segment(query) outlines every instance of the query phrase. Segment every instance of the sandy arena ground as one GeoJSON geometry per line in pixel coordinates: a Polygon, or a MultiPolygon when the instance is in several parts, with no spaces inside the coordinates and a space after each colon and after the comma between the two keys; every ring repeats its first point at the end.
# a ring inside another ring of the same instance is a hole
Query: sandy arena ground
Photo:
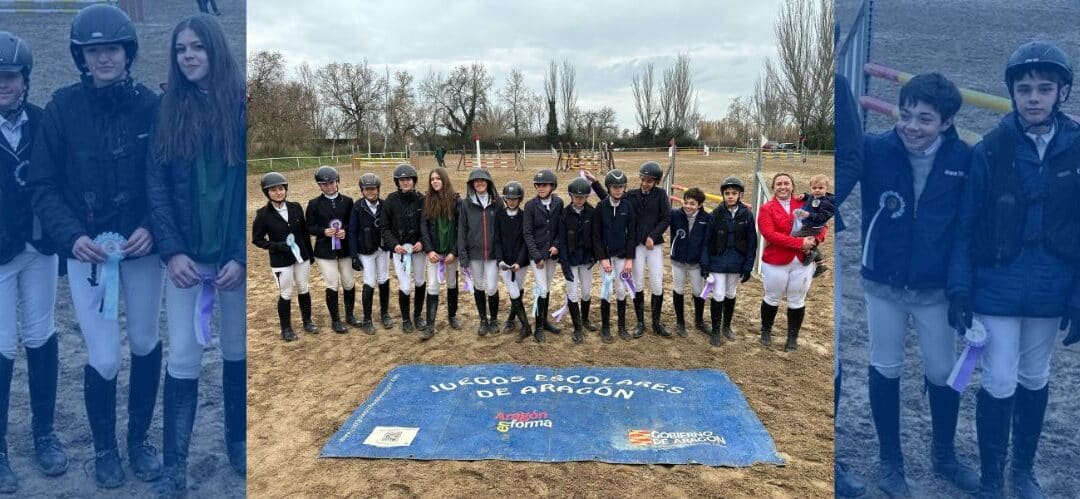
{"type": "MultiPolygon", "coordinates": [[[[97,490],[93,478],[93,448],[85,411],[83,392],[83,366],[86,360],[84,343],[75,318],[66,277],[62,277],[58,285],[56,318],[61,361],[55,429],[69,454],[69,470],[61,477],[45,478],[33,460],[27,380],[24,360],[17,357],[12,385],[8,436],[9,460],[20,481],[19,496],[24,497],[85,497],[92,494],[108,497],[148,496],[151,486],[136,479],[126,468],[127,389],[129,361],[126,334],[122,334],[121,365],[117,394],[117,433],[128,480],[124,487],[105,492],[97,490]]],[[[223,416],[221,397],[221,358],[215,333],[214,345],[204,354],[199,408],[189,456],[189,497],[244,497],[244,481],[230,469],[225,455],[223,416]]],[[[10,30],[31,44],[35,62],[32,76],[30,101],[43,107],[56,89],[77,81],[78,75],[68,49],[70,23],[74,14],[41,14],[19,13],[0,16],[0,30],[10,30]]],[[[133,71],[134,78],[160,94],[159,84],[166,80],[171,32],[176,23],[186,16],[198,13],[195,2],[186,0],[144,1],[145,22],[136,25],[140,39],[140,50],[133,71]]],[[[226,31],[234,54],[242,58],[245,51],[246,2],[239,0],[218,0],[223,14],[218,20],[226,31]]],[[[159,399],[150,433],[151,442],[160,448],[162,408],[159,399]]],[[[167,353],[166,324],[162,313],[159,329],[167,353]]]]}
{"type": "MultiPolygon", "coordinates": [[[[871,48],[872,61],[912,73],[939,71],[963,87],[1006,96],[1003,80],[1004,60],[1017,45],[1034,38],[1057,41],[1075,63],[1080,59],[1080,35],[1073,21],[1080,12],[1074,2],[1054,1],[1021,4],[1002,1],[897,1],[875,2],[874,42],[871,48]]],[[[875,486],[878,449],[867,397],[868,344],[863,296],[859,273],[859,198],[858,189],[840,210],[850,228],[836,236],[842,275],[838,355],[845,373],[836,431],[837,452],[868,485],[868,497],[885,497],[875,486]]],[[[1080,347],[1063,348],[1058,342],[1051,365],[1050,396],[1044,430],[1038,450],[1035,471],[1047,497],[1075,497],[1080,486],[1080,478],[1072,465],[1080,456],[1080,440],[1074,418],[1080,411],[1080,399],[1074,395],[1080,379],[1080,347]]],[[[908,481],[914,497],[956,497],[960,492],[931,473],[929,460],[931,432],[928,403],[922,391],[923,380],[916,338],[913,331],[908,338],[901,397],[902,413],[901,433],[908,481]]],[[[978,374],[962,397],[956,444],[959,460],[978,468],[978,455],[974,419],[975,394],[978,384],[978,374]]],[[[965,105],[957,117],[957,125],[982,133],[992,128],[1000,118],[1000,114],[965,105]]],[[[870,94],[895,103],[900,86],[874,78],[870,94]]],[[[859,1],[841,0],[837,2],[837,18],[845,32],[849,28],[859,1]]],[[[869,122],[869,132],[884,132],[894,123],[875,115],[869,122]]],[[[1071,98],[1064,110],[1075,115],[1080,107],[1071,98]]]]}
{"type": "MultiPolygon", "coordinates": [[[[461,331],[452,331],[445,323],[445,290],[438,315],[439,334],[425,344],[395,328],[369,336],[354,328],[343,336],[331,332],[318,270],[313,270],[312,291],[318,336],[300,332],[300,341],[286,344],[280,338],[275,306],[277,293],[264,252],[250,245],[248,276],[250,489],[253,496],[349,497],[486,496],[509,493],[550,496],[642,496],[707,497],[723,491],[726,496],[785,497],[824,497],[832,495],[832,281],[828,274],[817,281],[811,292],[799,351],[790,355],[777,348],[765,349],[756,341],[762,285],[755,278],[741,287],[734,324],[739,340],[711,349],[705,336],[693,331],[688,338],[663,339],[649,333],[640,340],[603,345],[597,333],[587,333],[585,345],[573,346],[567,332],[540,346],[531,340],[518,345],[511,334],[480,338],[475,334],[476,311],[470,296],[461,297],[459,316],[466,325],[461,331]],[[762,465],[739,469],[696,466],[639,466],[596,463],[541,463],[328,459],[317,458],[323,445],[393,366],[412,363],[447,364],[516,363],[553,366],[630,366],[656,368],[721,368],[736,382],[773,437],[788,465],[781,467],[762,465]]],[[[679,156],[676,183],[717,191],[720,179],[733,173],[749,179],[753,167],[744,155],[679,156]]],[[[832,156],[820,156],[803,163],[767,159],[763,168],[768,175],[781,170],[793,172],[800,189],[814,173],[832,173],[832,156]]],[[[319,193],[310,169],[286,172],[292,181],[289,199],[304,204],[319,193]]],[[[497,169],[492,174],[498,186],[515,178],[527,185],[534,171],[554,164],[550,158],[529,157],[525,172],[497,169]]],[[[642,161],[655,158],[667,165],[663,153],[616,153],[617,167],[635,172],[642,161]]],[[[249,177],[248,219],[265,201],[255,175],[249,177]]],[[[345,194],[358,199],[358,171],[341,166],[345,194]]],[[[461,187],[467,173],[452,171],[458,156],[447,157],[456,189],[461,187]]],[[[675,324],[668,291],[663,316],[665,324],[675,324]]],[[[572,173],[560,173],[559,193],[563,198],[572,173]]],[[[389,166],[378,170],[385,186],[393,187],[389,166]]],[[[395,281],[392,286],[390,313],[398,315],[395,281]]],[[[434,164],[429,156],[419,167],[422,179],[434,164]]],[[[554,303],[562,299],[561,276],[556,278],[554,303]]],[[[774,330],[784,331],[787,323],[781,311],[774,330]]],[[[293,312],[294,327],[299,331],[299,313],[293,312]]],[[[592,317],[598,322],[598,305],[593,304],[592,317]]],[[[505,318],[505,297],[500,316],[505,318]]],[[[598,295],[599,279],[592,294],[598,295]]]]}

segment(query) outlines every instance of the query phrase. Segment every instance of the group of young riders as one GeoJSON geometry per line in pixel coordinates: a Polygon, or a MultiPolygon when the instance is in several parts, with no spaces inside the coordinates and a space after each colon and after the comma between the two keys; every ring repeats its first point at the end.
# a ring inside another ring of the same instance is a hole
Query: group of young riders
{"type": "Polygon", "coordinates": [[[131,73],[140,45],[134,24],[120,8],[98,3],[77,12],[71,25],[69,47],[81,81],[56,90],[44,110],[28,101],[34,63],[29,43],[14,34],[0,30],[0,233],[0,493],[16,493],[19,483],[9,464],[6,441],[10,387],[20,335],[26,349],[35,457],[44,476],[65,474],[70,458],[53,426],[58,383],[59,350],[54,312],[58,275],[66,268],[73,306],[88,355],[83,371],[83,390],[93,449],[94,479],[99,488],[116,488],[126,483],[116,436],[117,379],[121,364],[121,323],[127,331],[130,359],[126,448],[129,470],[161,496],[181,496],[187,491],[187,457],[198,402],[198,385],[204,347],[210,341],[211,307],[215,300],[226,317],[220,325],[226,450],[231,467],[242,477],[246,472],[245,249],[244,227],[245,93],[243,77],[218,23],[208,16],[188,17],[176,25],[168,42],[169,68],[163,96],[136,82],[131,73]],[[148,438],[161,380],[163,345],[158,331],[163,295],[168,329],[168,349],[163,402],[163,451],[160,455],[148,438]]]}
{"type": "MultiPolygon", "coordinates": [[[[912,317],[920,348],[932,430],[930,462],[933,473],[963,492],[990,498],[1005,497],[1005,463],[1010,463],[1011,493],[1020,498],[1043,498],[1034,467],[1049,398],[1050,360],[1060,331],[1065,331],[1064,346],[1080,342],[1080,223],[1076,193],[1080,187],[1080,126],[1060,109],[1072,90],[1073,70],[1064,51],[1052,44],[1036,40],[1019,46],[1007,60],[1002,76],[1014,108],[973,148],[961,141],[954,125],[963,97],[955,84],[939,73],[917,74],[900,89],[897,126],[883,133],[863,136],[851,92],[837,95],[837,143],[851,145],[837,155],[837,198],[841,201],[860,183],[862,204],[862,273],[870,347],[868,377],[870,410],[879,445],[878,487],[889,497],[910,497],[902,450],[900,380],[903,371],[908,317],[912,317]],[[980,471],[959,460],[953,447],[964,384],[954,373],[960,341],[981,349],[982,382],[976,397],[975,421],[980,471]]],[[[838,462],[836,477],[837,495],[858,496],[866,489],[838,462]]],[[[1076,438],[1057,442],[1075,448],[1076,438]]]]}
{"type": "Polygon", "coordinates": [[[383,199],[381,177],[367,172],[358,178],[362,197],[355,201],[339,191],[340,174],[329,165],[318,168],[314,177],[322,192],[302,210],[300,204],[286,200],[289,183],[284,175],[275,171],[262,176],[261,188],[269,202],[257,211],[252,228],[253,244],[266,250],[280,293],[277,304],[283,341],[298,340],[291,323],[291,301],[295,291],[305,332],[316,333],[309,287],[310,265],[316,262],[324,278],[326,303],[334,332],[345,333],[349,324],[374,335],[372,307],[376,287],[379,292],[379,319],[383,328],[391,329],[389,268],[392,264],[397,277],[401,330],[427,340],[435,334],[441,287],[446,286],[447,323],[453,330],[463,327],[457,315],[460,287],[472,292],[479,320],[478,336],[516,331],[518,343],[531,336],[538,342],[562,331],[553,323],[570,315],[573,343],[583,343],[586,331],[598,331],[604,343],[642,337],[645,330],[645,293],[650,293],[651,331],[666,338],[673,334],[662,322],[665,236],[671,235],[669,255],[674,286],[672,295],[678,336],[686,337],[685,288],[689,280],[694,312],[693,327],[709,336],[712,346],[737,338],[731,326],[738,285],[749,280],[756,256],[759,227],[766,242],[762,265],[766,295],[761,305],[761,341],[768,346],[778,306],[785,295],[789,301],[786,350],[795,350],[804,310],[804,301],[814,269],[815,248],[824,238],[824,225],[832,215],[833,204],[824,175],[812,179],[813,194],[793,197],[794,180],[782,172],[773,178],[774,198],[762,207],[762,218],[756,224],[752,210],[741,200],[746,188],[738,177],[726,177],[719,186],[725,201],[710,213],[704,210],[705,195],[698,187],[685,190],[680,208],[672,209],[668,195],[658,185],[664,175],[660,164],[649,160],[639,167],[639,188],[628,189],[629,175],[615,168],[600,180],[586,170],[567,185],[568,203],[555,193],[559,182],[552,170],[539,170],[532,179],[535,195],[526,202],[523,183],[510,180],[499,190],[486,169],[474,168],[467,177],[465,194],[458,194],[445,168],[436,167],[426,176],[426,193],[419,192],[417,170],[410,164],[399,164],[392,173],[395,189],[383,199]],[[564,303],[551,305],[554,275],[561,270],[565,281],[564,303]],[[595,275],[600,281],[600,327],[590,318],[595,275]],[[363,272],[362,315],[355,313],[355,272],[363,272]],[[510,299],[505,325],[499,323],[501,277],[510,299]],[[532,268],[532,304],[524,304],[526,274],[532,268]],[[631,302],[637,323],[627,322],[627,300],[631,302]],[[709,302],[711,325],[704,323],[705,301],[709,302]],[[593,193],[600,199],[594,207],[588,200],[593,193]],[[344,317],[342,321],[339,296],[344,298],[344,317]]]}

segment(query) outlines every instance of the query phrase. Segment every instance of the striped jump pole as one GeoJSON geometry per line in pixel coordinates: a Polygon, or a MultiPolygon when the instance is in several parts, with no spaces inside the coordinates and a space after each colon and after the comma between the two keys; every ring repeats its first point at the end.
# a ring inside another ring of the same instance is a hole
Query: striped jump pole
{"type": "MultiPolygon", "coordinates": [[[[1010,100],[1006,98],[965,88],[959,88],[964,103],[987,109],[1004,113],[1012,112],[1012,108],[1010,100]]],[[[871,76],[892,81],[901,85],[905,84],[916,75],[874,63],[865,63],[864,68],[865,73],[871,76]]]]}
{"type": "MultiPolygon", "coordinates": [[[[723,196],[709,193],[705,193],[706,199],[714,202],[723,203],[723,196]]],[[[672,184],[671,188],[675,190],[684,191],[688,189],[684,186],[676,184],[672,184]]]]}

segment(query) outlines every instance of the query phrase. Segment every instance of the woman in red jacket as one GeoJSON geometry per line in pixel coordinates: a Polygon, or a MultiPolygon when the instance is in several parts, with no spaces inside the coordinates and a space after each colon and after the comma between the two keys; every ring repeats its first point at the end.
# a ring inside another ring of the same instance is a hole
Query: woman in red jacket
{"type": "Polygon", "coordinates": [[[801,207],[803,202],[791,196],[794,189],[794,181],[788,173],[777,173],[772,180],[773,198],[762,206],[758,215],[758,229],[765,241],[761,269],[764,291],[764,297],[761,306],[761,344],[771,345],[771,330],[781,300],[786,296],[788,303],[788,333],[785,352],[797,349],[797,339],[805,313],[804,303],[816,264],[805,266],[801,263],[806,251],[815,247],[825,238],[825,230],[816,236],[800,237],[791,236],[794,220],[793,211],[801,207]]]}

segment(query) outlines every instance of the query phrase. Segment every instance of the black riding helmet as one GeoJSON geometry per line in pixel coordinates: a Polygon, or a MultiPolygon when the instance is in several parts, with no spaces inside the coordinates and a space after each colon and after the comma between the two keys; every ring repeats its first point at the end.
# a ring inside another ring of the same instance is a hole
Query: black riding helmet
{"type": "Polygon", "coordinates": [[[737,188],[741,192],[745,192],[745,185],[742,180],[735,176],[729,176],[724,178],[721,184],[720,189],[721,193],[729,187],[733,187],[737,188]]]}
{"type": "MultiPolygon", "coordinates": [[[[1008,58],[1005,71],[1005,81],[1011,99],[1013,95],[1013,83],[1020,76],[1033,69],[1044,69],[1056,72],[1061,75],[1063,81],[1062,86],[1071,86],[1073,79],[1073,71],[1066,55],[1060,48],[1051,43],[1040,41],[1031,41],[1020,46],[1008,58]]],[[[1056,102],[1054,111],[1068,99],[1071,88],[1060,101],[1056,102]]]]}
{"type": "Polygon", "coordinates": [[[482,168],[473,168],[467,179],[468,188],[472,190],[472,183],[476,180],[486,180],[488,187],[487,193],[495,195],[495,185],[492,178],[487,170],[482,168]]]}
{"type": "Polygon", "coordinates": [[[71,25],[69,48],[75,64],[82,74],[87,74],[89,70],[84,57],[82,49],[91,45],[119,44],[124,47],[126,54],[125,69],[129,71],[138,51],[138,44],[137,33],[134,25],[126,13],[117,7],[104,4],[95,4],[82,9],[77,13],[71,25]]]}
{"type": "Polygon", "coordinates": [[[393,174],[394,182],[396,186],[399,184],[399,180],[405,178],[411,178],[414,182],[414,191],[415,189],[415,184],[418,180],[418,174],[415,168],[411,164],[403,163],[395,167],[393,174]]]}
{"type": "Polygon", "coordinates": [[[623,171],[619,169],[613,169],[606,174],[605,179],[605,187],[609,189],[614,186],[626,186],[628,181],[627,177],[623,171]]]}
{"type": "Polygon", "coordinates": [[[534,186],[541,184],[551,184],[553,189],[557,187],[558,183],[558,180],[556,176],[550,169],[544,169],[537,172],[533,179],[534,186]]]}
{"type": "Polygon", "coordinates": [[[284,186],[287,192],[288,188],[288,180],[283,174],[276,172],[269,172],[263,176],[260,182],[263,193],[269,199],[268,191],[271,187],[280,186],[284,186]]]}
{"type": "Polygon", "coordinates": [[[17,114],[21,110],[29,94],[30,75],[33,67],[33,59],[30,46],[22,39],[7,31],[0,31],[0,72],[18,72],[23,76],[24,84],[24,90],[21,102],[14,110],[17,114]]]}
{"type": "Polygon", "coordinates": [[[381,180],[376,174],[372,173],[366,173],[360,176],[359,182],[359,186],[361,189],[373,187],[377,189],[381,189],[381,180]]]}
{"type": "Polygon", "coordinates": [[[506,199],[520,199],[524,197],[524,189],[521,183],[514,181],[510,181],[502,188],[502,197],[506,199]]]}
{"type": "Polygon", "coordinates": [[[639,172],[640,176],[652,178],[654,181],[659,182],[663,176],[663,169],[656,161],[647,161],[641,165],[639,172]]]}
{"type": "Polygon", "coordinates": [[[340,180],[339,172],[333,167],[324,165],[319,167],[314,174],[315,181],[318,183],[323,183],[336,182],[340,180]]]}
{"type": "Polygon", "coordinates": [[[568,191],[571,196],[588,196],[592,190],[590,184],[585,178],[578,177],[571,181],[568,186],[568,191]]]}

